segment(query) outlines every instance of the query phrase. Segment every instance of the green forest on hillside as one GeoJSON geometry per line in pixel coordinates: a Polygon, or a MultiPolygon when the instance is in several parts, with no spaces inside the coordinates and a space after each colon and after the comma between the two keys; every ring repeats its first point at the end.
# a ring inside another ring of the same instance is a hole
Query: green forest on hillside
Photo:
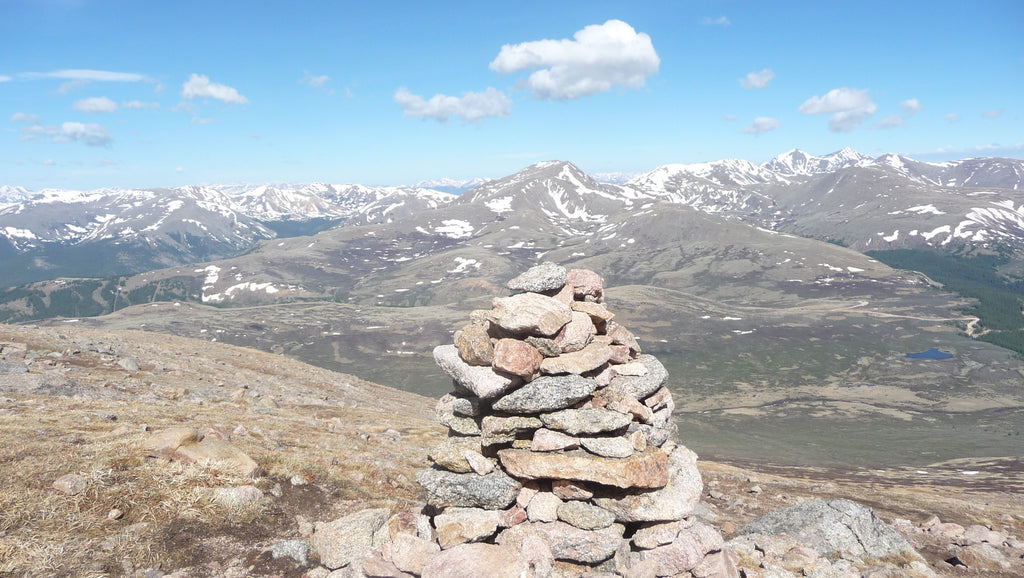
{"type": "Polygon", "coordinates": [[[1024,279],[1008,277],[999,273],[998,268],[1010,260],[1004,255],[973,255],[969,256],[918,249],[900,249],[887,251],[871,251],[866,254],[894,268],[918,271],[964,297],[976,300],[976,304],[963,310],[965,314],[979,317],[981,326],[991,331],[978,339],[1024,354],[1024,315],[1022,311],[1024,292],[1024,279]]]}

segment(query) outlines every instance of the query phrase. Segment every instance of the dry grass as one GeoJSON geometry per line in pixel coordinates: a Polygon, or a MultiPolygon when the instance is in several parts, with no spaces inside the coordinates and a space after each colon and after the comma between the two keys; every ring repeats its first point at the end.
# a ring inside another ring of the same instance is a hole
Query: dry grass
{"type": "Polygon", "coordinates": [[[299,537],[298,519],[328,520],[371,504],[389,505],[398,511],[422,495],[412,476],[425,462],[425,448],[444,434],[431,418],[432,401],[393,391],[273,356],[205,343],[200,353],[193,342],[168,337],[37,331],[0,326],[0,341],[28,343],[30,373],[0,378],[0,573],[29,576],[89,576],[122,575],[136,569],[156,567],[165,570],[243,559],[276,541],[299,537]],[[255,481],[207,466],[147,459],[141,443],[153,433],[172,426],[187,426],[225,439],[257,461],[263,473],[255,481]],[[261,488],[266,498],[246,507],[230,510],[211,501],[213,489],[251,484],[261,488]],[[70,472],[88,480],[86,491],[68,496],[51,487],[55,479],[70,472]],[[92,340],[114,341],[115,356],[91,352],[77,346],[92,340]],[[138,358],[143,371],[129,373],[115,363],[129,354],[138,358]],[[289,481],[295,474],[304,477],[310,484],[293,487],[289,481]],[[107,517],[114,508],[124,513],[118,520],[107,517]],[[401,438],[400,442],[385,434],[393,428],[401,438]],[[280,487],[280,497],[271,495],[275,485],[280,487]]]}

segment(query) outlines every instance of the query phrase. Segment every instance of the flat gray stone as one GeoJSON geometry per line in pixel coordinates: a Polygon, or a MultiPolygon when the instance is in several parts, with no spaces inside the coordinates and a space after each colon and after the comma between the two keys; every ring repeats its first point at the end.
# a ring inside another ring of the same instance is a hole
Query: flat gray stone
{"type": "Polygon", "coordinates": [[[473,366],[463,361],[456,347],[450,344],[436,347],[433,351],[434,359],[438,366],[460,386],[480,398],[485,399],[490,399],[500,396],[512,387],[514,381],[509,377],[496,373],[490,366],[473,366]]]}
{"type": "Polygon", "coordinates": [[[769,513],[741,528],[740,534],[758,533],[772,535],[785,533],[825,556],[842,553],[879,558],[906,553],[918,554],[911,545],[895,530],[882,521],[870,507],[845,499],[809,501],[769,513]]]}
{"type": "Polygon", "coordinates": [[[482,476],[475,473],[462,474],[436,469],[424,469],[417,473],[416,480],[427,491],[427,504],[438,507],[473,507],[491,510],[504,509],[516,500],[521,484],[500,470],[482,476]]]}
{"type": "Polygon", "coordinates": [[[434,411],[439,413],[443,412],[462,417],[475,417],[480,415],[483,409],[479,398],[461,396],[451,393],[441,397],[434,411]]]}
{"type": "Polygon", "coordinates": [[[596,381],[576,375],[566,375],[562,376],[546,376],[538,378],[497,400],[492,407],[496,410],[511,413],[526,413],[530,414],[548,412],[567,408],[587,398],[597,389],[598,385],[596,381]]]}
{"type": "Polygon", "coordinates": [[[587,451],[596,455],[611,458],[625,458],[633,455],[635,450],[632,441],[624,437],[602,437],[594,438],[583,437],[579,438],[580,445],[587,451]]]}
{"type": "Polygon", "coordinates": [[[636,376],[618,375],[612,379],[608,387],[611,392],[627,394],[637,399],[644,399],[660,389],[668,377],[668,372],[656,357],[648,354],[644,354],[637,357],[637,361],[647,367],[648,373],[643,376],[636,376]]]}
{"type": "Polygon", "coordinates": [[[541,414],[540,418],[547,428],[562,431],[571,435],[586,434],[594,434],[622,429],[628,427],[631,422],[631,416],[614,411],[596,408],[589,408],[585,409],[567,409],[551,413],[541,414]]]}
{"type": "Polygon", "coordinates": [[[22,364],[0,361],[0,374],[9,373],[7,374],[28,373],[28,367],[22,364]]]}
{"type": "Polygon", "coordinates": [[[481,423],[481,428],[484,445],[493,445],[499,443],[505,443],[513,441],[519,433],[531,432],[543,427],[543,423],[537,417],[521,416],[485,416],[481,423]]]}
{"type": "MultiPolygon", "coordinates": [[[[458,416],[452,413],[454,407],[439,402],[436,408],[436,416],[439,423],[448,427],[456,433],[465,436],[478,436],[481,432],[480,426],[474,418],[458,416]]],[[[440,401],[443,402],[444,398],[440,401]]]]}
{"type": "Polygon", "coordinates": [[[551,262],[545,262],[539,265],[532,267],[525,272],[511,280],[507,283],[507,287],[514,292],[542,292],[559,290],[566,284],[567,270],[563,267],[551,262]]]}
{"type": "Polygon", "coordinates": [[[583,501],[568,501],[560,504],[557,510],[558,519],[583,530],[598,530],[612,525],[615,521],[615,514],[607,510],[583,501]]]}

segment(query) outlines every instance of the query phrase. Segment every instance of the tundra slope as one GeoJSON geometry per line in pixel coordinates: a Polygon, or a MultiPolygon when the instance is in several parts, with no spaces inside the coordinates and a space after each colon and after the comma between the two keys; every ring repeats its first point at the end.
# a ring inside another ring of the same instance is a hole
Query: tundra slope
{"type": "Polygon", "coordinates": [[[96,327],[137,328],[229,342],[274,351],[420,393],[440,396],[449,385],[431,369],[429,351],[448,340],[467,310],[488,308],[491,298],[502,295],[501,282],[544,259],[601,272],[621,318],[671,370],[684,417],[679,421],[698,451],[732,459],[763,459],[812,464],[920,464],[987,455],[1016,455],[1015,435],[1024,429],[1024,406],[1019,389],[1021,363],[1005,350],[957,334],[971,320],[955,311],[958,300],[933,288],[925,277],[892,269],[848,248],[756,226],[734,215],[708,213],[683,204],[657,201],[593,180],[569,163],[544,163],[470,191],[443,208],[384,223],[335,227],[312,237],[275,240],[242,257],[198,266],[153,271],[123,281],[126,291],[181,285],[183,305],[149,302],[78,322],[96,327]],[[933,347],[953,352],[953,360],[941,362],[907,360],[903,354],[933,347]]]}

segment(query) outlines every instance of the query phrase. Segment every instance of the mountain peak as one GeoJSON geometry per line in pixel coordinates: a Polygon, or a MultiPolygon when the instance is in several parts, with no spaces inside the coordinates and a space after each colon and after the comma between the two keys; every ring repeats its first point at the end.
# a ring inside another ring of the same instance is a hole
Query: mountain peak
{"type": "Polygon", "coordinates": [[[784,153],[760,166],[784,177],[797,176],[805,176],[833,172],[840,169],[852,166],[859,166],[870,163],[873,159],[847,147],[823,156],[811,155],[801,150],[796,148],[784,153]]]}

